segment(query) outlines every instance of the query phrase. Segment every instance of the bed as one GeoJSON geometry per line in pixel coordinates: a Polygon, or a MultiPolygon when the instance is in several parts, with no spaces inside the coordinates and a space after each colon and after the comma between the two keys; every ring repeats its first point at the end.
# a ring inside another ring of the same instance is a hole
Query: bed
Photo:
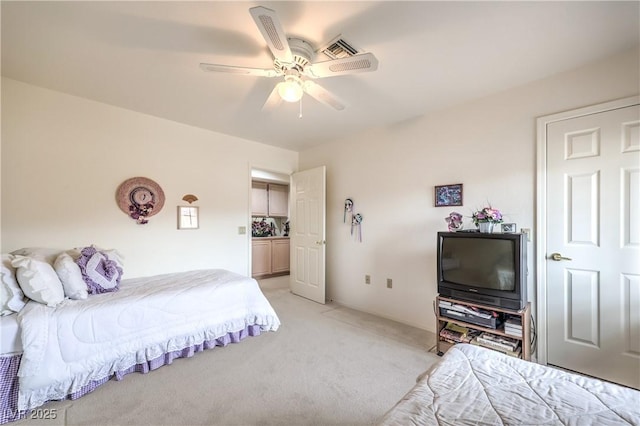
{"type": "Polygon", "coordinates": [[[484,348],[467,344],[458,344],[447,351],[442,360],[418,378],[417,384],[391,409],[380,419],[380,425],[560,425],[640,425],[640,391],[571,373],[512,357],[484,348]]]}
{"type": "Polygon", "coordinates": [[[203,350],[226,345],[266,331],[276,331],[280,324],[279,318],[261,291],[255,280],[226,270],[212,269],[159,275],[151,277],[121,280],[118,291],[94,295],[82,300],[66,299],[53,308],[30,300],[17,314],[0,316],[0,374],[0,423],[6,423],[23,417],[31,410],[53,400],[79,398],[114,377],[119,380],[130,372],[147,372],[171,363],[174,358],[189,357],[203,350]]]}

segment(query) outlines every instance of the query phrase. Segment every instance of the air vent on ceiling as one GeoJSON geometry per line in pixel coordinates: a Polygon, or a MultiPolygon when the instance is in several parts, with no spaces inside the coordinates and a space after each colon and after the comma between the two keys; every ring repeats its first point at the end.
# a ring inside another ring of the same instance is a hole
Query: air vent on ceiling
{"type": "Polygon", "coordinates": [[[356,55],[359,52],[355,48],[339,36],[329,43],[325,48],[321,49],[321,52],[327,55],[332,59],[337,59],[349,57],[356,55]]]}

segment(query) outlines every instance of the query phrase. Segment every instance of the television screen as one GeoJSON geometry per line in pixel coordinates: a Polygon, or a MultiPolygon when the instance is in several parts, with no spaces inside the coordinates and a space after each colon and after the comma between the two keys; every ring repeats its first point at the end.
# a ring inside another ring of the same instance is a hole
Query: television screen
{"type": "Polygon", "coordinates": [[[515,241],[502,239],[466,238],[444,238],[442,242],[441,270],[443,281],[474,287],[510,291],[514,291],[516,284],[516,267],[514,263],[515,241]]]}

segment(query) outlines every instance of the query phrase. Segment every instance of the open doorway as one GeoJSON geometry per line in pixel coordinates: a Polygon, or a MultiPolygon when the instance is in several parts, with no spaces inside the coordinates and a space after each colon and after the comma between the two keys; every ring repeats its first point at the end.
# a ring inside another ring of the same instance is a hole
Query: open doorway
{"type": "Polygon", "coordinates": [[[266,278],[289,275],[290,267],[289,220],[289,176],[285,174],[258,169],[251,169],[251,276],[255,278],[266,278]]]}

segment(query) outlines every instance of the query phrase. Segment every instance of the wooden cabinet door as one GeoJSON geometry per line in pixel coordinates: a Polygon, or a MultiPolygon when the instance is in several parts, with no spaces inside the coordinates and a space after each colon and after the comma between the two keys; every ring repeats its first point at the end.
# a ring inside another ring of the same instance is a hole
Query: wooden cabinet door
{"type": "Polygon", "coordinates": [[[260,182],[252,182],[252,215],[255,216],[265,216],[265,217],[269,215],[268,200],[268,189],[267,191],[268,184],[260,182]]]}
{"type": "Polygon", "coordinates": [[[252,277],[270,274],[271,272],[271,240],[258,240],[254,239],[252,242],[252,277]]]}
{"type": "Polygon", "coordinates": [[[271,252],[272,258],[272,262],[271,267],[272,273],[284,272],[289,271],[290,267],[290,250],[289,239],[277,239],[271,241],[272,245],[271,252]]]}
{"type": "Polygon", "coordinates": [[[276,217],[288,217],[288,187],[285,185],[269,184],[268,188],[269,202],[269,216],[276,217]]]}

